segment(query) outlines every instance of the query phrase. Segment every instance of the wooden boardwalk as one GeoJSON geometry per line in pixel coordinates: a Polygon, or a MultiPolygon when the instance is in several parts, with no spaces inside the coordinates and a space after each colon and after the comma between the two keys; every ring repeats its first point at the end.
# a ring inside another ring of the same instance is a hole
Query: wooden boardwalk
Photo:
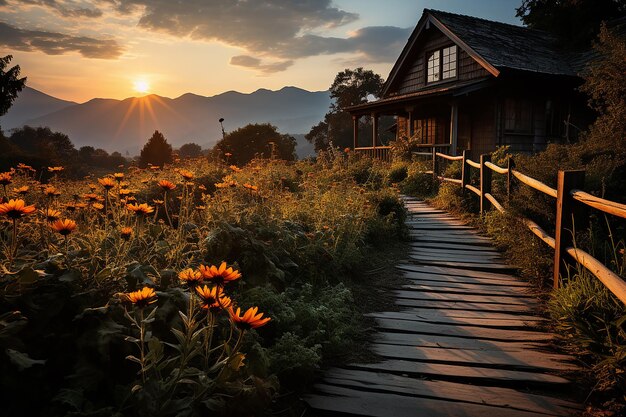
{"type": "Polygon", "coordinates": [[[570,416],[581,410],[578,403],[562,399],[573,388],[567,374],[577,369],[570,357],[555,353],[551,348],[552,335],[540,330],[542,318],[537,315],[538,301],[531,295],[529,286],[512,275],[512,270],[493,248],[490,241],[457,219],[418,200],[407,198],[405,203],[409,211],[408,225],[412,239],[409,259],[396,269],[407,278],[408,284],[395,291],[400,311],[375,313],[370,315],[377,321],[377,332],[372,335],[372,350],[382,358],[380,363],[354,364],[327,370],[313,393],[304,398],[316,414],[388,417],[445,417],[466,416],[491,417],[570,416]]]}

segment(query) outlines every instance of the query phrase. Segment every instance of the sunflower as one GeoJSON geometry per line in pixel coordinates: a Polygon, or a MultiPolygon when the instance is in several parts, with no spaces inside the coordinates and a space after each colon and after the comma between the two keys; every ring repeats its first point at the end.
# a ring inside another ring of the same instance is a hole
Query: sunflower
{"type": "Polygon", "coordinates": [[[44,189],[44,194],[50,197],[55,197],[61,195],[61,192],[56,189],[57,188],[53,186],[49,186],[44,189]]]}
{"type": "Polygon", "coordinates": [[[229,307],[224,304],[225,295],[221,292],[219,287],[209,287],[205,284],[203,287],[197,286],[195,289],[197,294],[202,301],[201,307],[204,309],[209,309],[216,306],[220,309],[220,304],[225,308],[229,307]]]}
{"type": "Polygon", "coordinates": [[[9,172],[2,172],[4,173],[0,173],[0,185],[1,185],[5,186],[10,184],[12,181],[12,174],[9,172]]]}
{"type": "Polygon", "coordinates": [[[28,193],[29,189],[29,187],[27,186],[21,186],[23,187],[15,188],[14,187],[13,192],[18,193],[16,194],[24,195],[28,193]]]}
{"type": "Polygon", "coordinates": [[[0,215],[5,215],[10,218],[15,220],[24,216],[32,213],[36,210],[34,205],[27,206],[24,200],[18,199],[11,199],[6,203],[0,204],[0,215]]]}
{"type": "Polygon", "coordinates": [[[54,209],[48,208],[44,210],[40,210],[40,213],[45,217],[47,222],[53,222],[59,219],[61,215],[60,211],[54,209]]]}
{"type": "Polygon", "coordinates": [[[130,227],[122,227],[120,231],[120,235],[123,240],[127,241],[131,238],[133,233],[133,229],[130,227]]]}
{"type": "Polygon", "coordinates": [[[158,186],[160,187],[165,191],[170,191],[177,187],[176,186],[175,184],[167,180],[162,180],[158,181],[158,186]]]}
{"type": "Polygon", "coordinates": [[[140,290],[124,294],[131,303],[140,308],[143,308],[157,301],[157,297],[156,293],[154,289],[147,287],[145,287],[140,290]]]}
{"type": "Polygon", "coordinates": [[[268,317],[262,318],[264,313],[258,313],[258,307],[249,308],[242,316],[241,313],[241,309],[238,307],[235,313],[232,307],[229,310],[233,322],[239,329],[243,330],[247,330],[254,329],[260,327],[264,325],[272,319],[268,317]]]}
{"type": "Polygon", "coordinates": [[[113,176],[116,181],[121,182],[126,174],[119,172],[116,173],[114,173],[113,176]]]}
{"type": "Polygon", "coordinates": [[[72,233],[77,227],[76,222],[70,219],[58,219],[51,224],[52,229],[53,229],[57,232],[63,236],[66,236],[72,233]]]}
{"type": "Polygon", "coordinates": [[[241,277],[241,273],[237,270],[235,270],[231,267],[227,267],[226,262],[222,262],[219,268],[213,265],[211,266],[206,266],[202,265],[199,267],[199,271],[204,279],[210,280],[216,284],[216,285],[221,286],[227,283],[238,279],[241,277]]]}
{"type": "Polygon", "coordinates": [[[116,184],[114,180],[108,177],[106,177],[98,179],[98,182],[107,190],[109,190],[113,188],[116,184]]]}
{"type": "Polygon", "coordinates": [[[193,172],[186,170],[183,169],[179,170],[179,174],[186,180],[189,181],[193,179],[195,175],[194,174],[193,172]]]}
{"type": "Polygon", "coordinates": [[[119,193],[120,197],[121,196],[129,195],[134,191],[126,188],[120,188],[119,193]]]}
{"type": "Polygon", "coordinates": [[[190,287],[196,287],[201,284],[203,279],[203,275],[198,271],[194,271],[191,267],[180,272],[178,276],[182,283],[186,283],[190,287]]]}
{"type": "Polygon", "coordinates": [[[154,207],[150,206],[146,203],[141,203],[143,204],[128,204],[126,205],[127,209],[133,212],[138,216],[141,215],[145,216],[149,214],[154,212],[154,207]]]}
{"type": "Polygon", "coordinates": [[[104,205],[96,202],[97,203],[93,203],[92,206],[93,208],[99,211],[102,211],[104,209],[104,205]]]}

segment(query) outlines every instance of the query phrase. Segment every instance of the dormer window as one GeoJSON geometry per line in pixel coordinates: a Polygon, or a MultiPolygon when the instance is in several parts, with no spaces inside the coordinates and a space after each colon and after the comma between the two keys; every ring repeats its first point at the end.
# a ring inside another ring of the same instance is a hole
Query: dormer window
{"type": "Polygon", "coordinates": [[[456,77],[457,61],[457,49],[456,45],[433,51],[427,54],[427,74],[426,79],[427,83],[431,83],[456,77]]]}

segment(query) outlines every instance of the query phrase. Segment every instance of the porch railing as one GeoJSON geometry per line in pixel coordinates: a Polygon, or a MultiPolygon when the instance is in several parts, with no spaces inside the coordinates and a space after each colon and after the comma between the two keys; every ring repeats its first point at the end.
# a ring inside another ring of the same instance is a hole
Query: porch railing
{"type": "Polygon", "coordinates": [[[387,162],[391,162],[392,157],[391,152],[391,146],[377,146],[375,147],[358,147],[354,148],[355,152],[362,154],[373,159],[381,160],[387,162]]]}

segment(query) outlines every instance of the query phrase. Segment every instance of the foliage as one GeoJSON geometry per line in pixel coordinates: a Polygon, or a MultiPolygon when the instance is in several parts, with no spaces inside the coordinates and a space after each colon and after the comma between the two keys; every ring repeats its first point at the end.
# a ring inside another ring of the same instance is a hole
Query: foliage
{"type": "Polygon", "coordinates": [[[7,69],[7,67],[13,58],[12,55],[8,55],[0,58],[0,117],[6,114],[16,98],[18,94],[24,87],[26,83],[26,77],[20,78],[20,66],[17,65],[7,69]]]}
{"type": "Polygon", "coordinates": [[[157,166],[162,166],[171,163],[173,159],[172,152],[172,146],[168,143],[163,134],[156,130],[155,131],[152,136],[141,150],[139,160],[139,166],[143,168],[147,167],[149,164],[157,166]]]}
{"type": "Polygon", "coordinates": [[[403,181],[398,184],[400,191],[405,194],[418,197],[429,197],[435,194],[439,188],[438,181],[434,180],[431,173],[426,173],[426,171],[432,168],[428,162],[414,161],[408,167],[407,176],[403,181]]]}
{"type": "Polygon", "coordinates": [[[396,184],[401,182],[407,178],[408,174],[408,166],[405,164],[400,164],[394,163],[390,169],[387,177],[390,184],[396,184]]]}
{"type": "Polygon", "coordinates": [[[241,166],[246,164],[255,158],[269,158],[280,159],[290,161],[295,159],[295,148],[296,140],[291,136],[279,133],[276,127],[270,124],[267,123],[263,124],[249,124],[232,132],[228,133],[225,137],[216,144],[214,150],[218,152],[229,162],[241,166]]]}
{"type": "Polygon", "coordinates": [[[178,151],[178,155],[182,158],[194,158],[202,156],[202,150],[201,146],[195,143],[187,143],[182,145],[178,151]]]}
{"type": "Polygon", "coordinates": [[[323,121],[311,128],[310,132],[305,136],[308,141],[314,144],[316,151],[322,150],[334,145],[342,149],[353,145],[353,124],[351,115],[346,111],[346,107],[366,103],[369,96],[379,97],[384,81],[381,76],[370,70],[365,70],[360,67],[353,70],[347,69],[338,73],[330,87],[330,96],[332,100],[330,110],[325,116],[323,121]]]}
{"type": "Polygon", "coordinates": [[[5,412],[11,415],[189,415],[246,415],[266,407],[278,388],[274,373],[292,388],[308,381],[321,362],[348,353],[360,327],[348,284],[368,268],[371,248],[402,236],[403,209],[395,190],[382,187],[387,174],[383,165],[367,165],[359,158],[332,150],[317,160],[292,163],[276,160],[255,160],[244,168],[208,162],[206,158],[185,160],[163,167],[131,167],[103,177],[70,180],[61,168],[52,171],[46,185],[36,180],[42,174],[24,164],[2,174],[2,198],[27,200],[19,217],[0,216],[0,289],[0,380],[5,388],[5,412]],[[233,315],[222,313],[208,326],[206,310],[191,308],[201,300],[187,292],[189,278],[205,270],[200,265],[217,264],[223,260],[243,273],[243,278],[226,285],[228,294],[243,310],[257,305],[271,321],[259,331],[246,331],[239,344],[237,330],[229,337],[233,315]],[[137,305],[124,313],[126,295],[145,287],[156,289],[156,303],[145,306],[143,319],[137,305]],[[50,222],[56,218],[67,219],[62,227],[50,222]],[[211,339],[207,356],[205,335],[211,339]],[[37,211],[25,208],[35,204],[37,211]]]}
{"type": "Polygon", "coordinates": [[[613,19],[626,14],[626,7],[623,2],[616,0],[567,0],[563,1],[543,0],[523,0],[521,5],[516,10],[516,16],[521,18],[522,22],[532,28],[551,32],[560,38],[561,43],[571,48],[587,48],[598,33],[601,22],[613,19]]]}

